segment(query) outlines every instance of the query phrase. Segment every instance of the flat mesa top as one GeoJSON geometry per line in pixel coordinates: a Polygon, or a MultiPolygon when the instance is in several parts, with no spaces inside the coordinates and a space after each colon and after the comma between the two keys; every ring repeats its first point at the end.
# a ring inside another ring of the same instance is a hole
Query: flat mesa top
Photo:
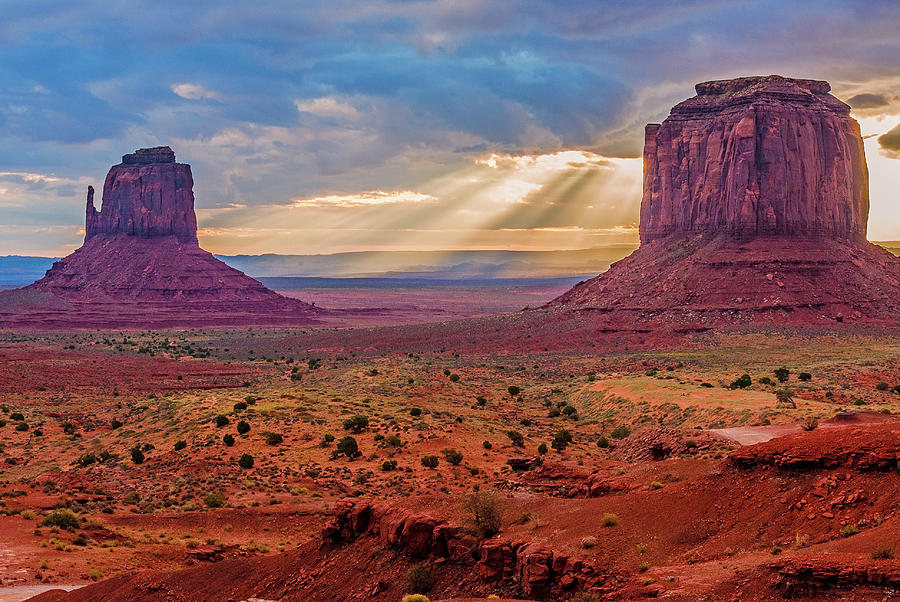
{"type": "Polygon", "coordinates": [[[160,146],[158,147],[137,149],[134,153],[123,155],[122,160],[122,165],[142,165],[160,163],[175,163],[175,153],[169,146],[160,146]]]}

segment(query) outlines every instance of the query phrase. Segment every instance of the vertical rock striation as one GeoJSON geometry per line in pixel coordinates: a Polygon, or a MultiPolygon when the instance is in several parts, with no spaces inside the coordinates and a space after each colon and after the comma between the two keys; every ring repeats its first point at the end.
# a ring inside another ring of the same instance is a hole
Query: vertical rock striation
{"type": "Polygon", "coordinates": [[[675,233],[724,232],[744,239],[762,235],[782,235],[865,240],[868,211],[868,175],[858,123],[849,116],[850,107],[828,93],[831,85],[823,81],[786,78],[772,75],[701,83],[696,86],[697,95],[675,106],[663,124],[650,124],[645,129],[643,197],[640,220],[640,240],[643,244],[675,233]]]}
{"type": "Polygon", "coordinates": [[[174,151],[166,146],[138,150],[134,153],[124,155],[121,164],[113,166],[108,173],[104,184],[102,210],[98,212],[93,205],[93,187],[88,188],[86,230],[85,241],[99,235],[113,236],[119,234],[142,237],[175,236],[180,242],[197,244],[197,223],[194,211],[193,182],[190,165],[176,163],[174,151]]]}

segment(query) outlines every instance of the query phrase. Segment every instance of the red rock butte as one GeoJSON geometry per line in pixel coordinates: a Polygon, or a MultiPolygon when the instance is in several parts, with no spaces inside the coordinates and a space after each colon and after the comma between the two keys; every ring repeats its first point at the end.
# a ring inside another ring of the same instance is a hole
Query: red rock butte
{"type": "Polygon", "coordinates": [[[696,86],[697,95],[676,105],[662,124],[650,124],[645,129],[643,195],[640,214],[640,249],[597,277],[579,284],[547,306],[594,313],[623,330],[644,328],[651,323],[684,330],[734,324],[790,324],[860,322],[897,326],[900,320],[900,259],[865,240],[868,215],[868,177],[862,137],[848,105],[831,95],[828,82],[771,75],[701,83],[696,86]]]}
{"type": "Polygon", "coordinates": [[[316,323],[317,309],[301,301],[281,296],[200,248],[198,243],[191,166],[177,163],[170,147],[155,147],[124,155],[121,163],[111,168],[104,183],[101,211],[94,207],[94,187],[88,187],[84,246],[54,264],[43,278],[23,289],[0,293],[0,326],[46,328],[148,328],[243,325],[248,324],[303,325],[316,323]]]}

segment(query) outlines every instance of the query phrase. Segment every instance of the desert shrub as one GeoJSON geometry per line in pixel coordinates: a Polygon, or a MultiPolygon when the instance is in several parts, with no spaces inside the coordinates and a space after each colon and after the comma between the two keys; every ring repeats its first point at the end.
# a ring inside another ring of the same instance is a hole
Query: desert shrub
{"type": "Polygon", "coordinates": [[[892,392],[895,393],[900,394],[900,384],[897,384],[899,385],[895,385],[892,389],[892,392]]]}
{"type": "Polygon", "coordinates": [[[510,385],[507,390],[510,396],[514,397],[518,396],[521,392],[521,388],[517,386],[513,385],[510,385]]]}
{"type": "Polygon", "coordinates": [[[524,436],[516,430],[510,430],[506,433],[509,438],[514,446],[521,447],[524,445],[524,436]]]}
{"type": "Polygon", "coordinates": [[[334,455],[343,455],[351,460],[362,455],[359,449],[356,439],[351,436],[344,437],[337,443],[334,455]]]}
{"type": "Polygon", "coordinates": [[[248,433],[251,429],[249,423],[243,420],[242,420],[237,423],[237,432],[242,435],[248,433]]]}
{"type": "Polygon", "coordinates": [[[218,508],[223,507],[226,501],[226,497],[224,493],[220,491],[207,495],[204,499],[204,503],[207,507],[212,508],[218,508]]]}
{"type": "Polygon", "coordinates": [[[425,468],[433,469],[437,467],[439,463],[438,457],[433,455],[426,455],[421,458],[421,462],[422,466],[427,467],[425,468]]]}
{"type": "Polygon", "coordinates": [[[801,424],[801,428],[805,431],[812,431],[818,427],[818,420],[812,417],[807,417],[801,424]]]}
{"type": "Polygon", "coordinates": [[[443,449],[442,453],[446,461],[451,464],[455,466],[460,464],[463,458],[463,454],[457,450],[453,449],[443,449]]]}
{"type": "Polygon", "coordinates": [[[409,413],[411,416],[416,417],[421,416],[422,412],[421,408],[415,407],[411,408],[410,407],[409,413]]]}
{"type": "Polygon", "coordinates": [[[89,452],[82,455],[77,459],[75,463],[81,467],[85,467],[98,461],[98,460],[95,454],[89,452]]]}
{"type": "Polygon", "coordinates": [[[697,444],[695,440],[691,439],[688,439],[683,442],[685,448],[689,449],[693,449],[697,447],[697,444]]]}
{"type": "Polygon", "coordinates": [[[130,491],[123,499],[123,503],[126,505],[135,505],[139,504],[141,498],[139,494],[135,491],[130,491]]]}
{"type": "Polygon", "coordinates": [[[638,567],[639,572],[646,572],[651,566],[651,564],[647,561],[642,561],[638,567]]]}
{"type": "Polygon", "coordinates": [[[607,438],[603,436],[600,436],[597,440],[597,446],[602,449],[605,449],[609,447],[609,442],[607,438]]]}
{"type": "Polygon", "coordinates": [[[372,368],[364,373],[368,376],[376,376],[380,373],[379,372],[376,368],[372,368]]]}
{"type": "Polygon", "coordinates": [[[548,417],[551,418],[559,417],[561,414],[559,409],[554,407],[548,413],[548,417]]]}
{"type": "Polygon", "coordinates": [[[793,398],[793,391],[788,388],[782,388],[775,391],[776,401],[776,407],[787,407],[796,408],[796,404],[793,398]]]}
{"type": "Polygon", "coordinates": [[[774,376],[776,377],[778,381],[782,383],[787,382],[788,378],[789,378],[790,372],[787,368],[781,367],[773,371],[774,376]]]}
{"type": "Polygon", "coordinates": [[[877,549],[871,553],[871,559],[893,559],[895,555],[895,551],[894,547],[890,546],[886,546],[877,549]]]}
{"type": "Polygon", "coordinates": [[[29,427],[28,423],[23,421],[18,423],[15,428],[16,431],[23,432],[28,431],[29,427]]]}
{"type": "Polygon", "coordinates": [[[359,433],[369,425],[369,420],[367,416],[361,415],[355,415],[343,421],[343,428],[346,430],[350,430],[355,433],[359,433]]]}
{"type": "Polygon", "coordinates": [[[397,448],[402,447],[403,443],[399,436],[395,434],[392,434],[385,437],[384,436],[383,443],[385,446],[393,447],[397,448]]]}
{"type": "Polygon", "coordinates": [[[542,442],[539,446],[538,445],[537,451],[539,455],[543,455],[547,453],[548,449],[548,448],[547,444],[542,442]]]}
{"type": "Polygon", "coordinates": [[[663,488],[663,483],[659,481],[652,481],[650,484],[651,489],[657,490],[663,488]]]}
{"type": "Polygon", "coordinates": [[[705,388],[714,388],[714,385],[711,383],[707,382],[703,382],[698,386],[705,388]]]}
{"type": "Polygon", "coordinates": [[[230,447],[234,445],[235,441],[234,437],[229,433],[228,433],[223,436],[223,441],[224,445],[230,447]]]}
{"type": "Polygon", "coordinates": [[[55,527],[67,530],[72,530],[80,526],[80,520],[76,514],[67,508],[57,508],[48,514],[41,523],[42,526],[55,527]]]}
{"type": "Polygon", "coordinates": [[[617,526],[619,522],[619,518],[616,514],[612,513],[604,513],[601,518],[601,524],[605,527],[612,527],[617,526]]]}
{"type": "Polygon", "coordinates": [[[333,434],[327,433],[323,436],[323,439],[321,445],[323,447],[325,447],[331,443],[335,441],[335,437],[333,434]]]}
{"type": "Polygon", "coordinates": [[[133,447],[130,452],[131,458],[134,464],[141,464],[145,461],[145,456],[139,447],[133,447]]]}
{"type": "Polygon", "coordinates": [[[657,374],[657,370],[653,369],[648,369],[650,370],[645,371],[645,375],[649,377],[653,377],[654,376],[657,374]]]}
{"type": "Polygon", "coordinates": [[[758,379],[759,384],[770,385],[774,385],[775,381],[769,377],[765,376],[758,379]]]}
{"type": "Polygon", "coordinates": [[[488,450],[492,449],[492,443],[489,441],[485,440],[482,444],[484,449],[488,450]]]}
{"type": "Polygon", "coordinates": [[[890,384],[884,381],[879,381],[881,382],[877,383],[876,388],[879,391],[884,392],[888,391],[890,388],[890,384]]]}
{"type": "Polygon", "coordinates": [[[626,425],[620,425],[611,431],[610,436],[615,439],[623,439],[627,437],[631,434],[631,429],[626,425]]]}
{"type": "Polygon", "coordinates": [[[382,463],[382,470],[386,472],[393,471],[397,469],[397,460],[387,460],[382,463]]]}
{"type": "Polygon", "coordinates": [[[478,490],[467,497],[464,503],[464,509],[469,513],[471,522],[479,535],[483,538],[491,537],[500,530],[502,518],[498,496],[494,493],[486,490],[478,490]]]}
{"type": "Polygon", "coordinates": [[[752,385],[752,380],[749,374],[744,374],[738,378],[733,381],[730,386],[731,389],[743,389],[748,387],[752,385]]]}
{"type": "Polygon", "coordinates": [[[449,376],[450,381],[456,383],[454,382],[458,382],[460,380],[460,376],[459,375],[454,373],[449,376]]]}
{"type": "Polygon", "coordinates": [[[560,452],[567,447],[568,444],[572,442],[572,436],[570,432],[565,429],[561,429],[555,433],[554,438],[551,443],[551,447],[560,452]]]}
{"type": "Polygon", "coordinates": [[[226,416],[222,415],[217,415],[214,420],[216,427],[221,428],[229,424],[229,420],[226,416]]]}
{"type": "Polygon", "coordinates": [[[853,524],[849,524],[840,529],[840,536],[846,538],[859,533],[859,529],[857,525],[853,524]]]}
{"type": "Polygon", "coordinates": [[[238,465],[242,468],[247,469],[252,468],[254,464],[254,460],[253,456],[245,452],[238,460],[238,465]]]}
{"type": "Polygon", "coordinates": [[[408,569],[406,576],[406,584],[408,589],[415,593],[427,593],[433,587],[433,578],[429,569],[419,564],[415,564],[408,569]]]}
{"type": "Polygon", "coordinates": [[[233,408],[235,411],[239,411],[246,410],[248,406],[246,402],[241,401],[234,404],[233,408]]]}
{"type": "Polygon", "coordinates": [[[111,422],[110,424],[110,428],[115,430],[123,426],[123,422],[119,420],[114,418],[111,422]]]}
{"type": "Polygon", "coordinates": [[[0,419],[0,428],[5,427],[7,423],[6,420],[0,419]]]}
{"type": "Polygon", "coordinates": [[[184,440],[178,440],[174,445],[174,450],[177,451],[181,450],[186,448],[187,444],[184,440]]]}
{"type": "Polygon", "coordinates": [[[24,419],[24,415],[19,412],[15,412],[10,414],[9,418],[13,421],[23,421],[24,419]]]}
{"type": "Polygon", "coordinates": [[[430,602],[429,598],[422,594],[410,594],[404,596],[401,600],[401,602],[430,602]]]}
{"type": "Polygon", "coordinates": [[[265,432],[264,437],[267,445],[275,446],[281,444],[283,441],[283,437],[281,434],[272,432],[265,432]]]}
{"type": "Polygon", "coordinates": [[[565,405],[562,409],[562,413],[567,416],[570,416],[577,413],[577,409],[574,406],[570,405],[565,405]]]}
{"type": "Polygon", "coordinates": [[[798,375],[798,379],[801,381],[807,382],[812,380],[812,376],[811,373],[805,372],[800,372],[798,375]]]}
{"type": "Polygon", "coordinates": [[[476,399],[476,404],[481,407],[485,406],[487,402],[487,399],[483,396],[477,396],[476,399]]]}

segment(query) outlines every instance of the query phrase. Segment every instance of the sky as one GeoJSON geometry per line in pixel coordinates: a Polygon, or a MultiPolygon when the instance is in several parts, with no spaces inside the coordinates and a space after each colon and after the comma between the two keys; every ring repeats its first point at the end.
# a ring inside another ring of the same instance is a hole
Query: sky
{"type": "Polygon", "coordinates": [[[663,120],[671,106],[692,95],[695,82],[769,73],[831,81],[834,95],[850,103],[865,135],[871,187],[870,240],[900,240],[900,2],[812,2],[503,0],[223,1],[0,0],[0,254],[60,256],[82,243],[85,192],[89,183],[100,189],[108,168],[136,148],[168,144],[193,170],[201,246],[217,253],[329,253],[355,250],[510,249],[539,250],[584,248],[637,242],[643,125],[663,120]]]}

